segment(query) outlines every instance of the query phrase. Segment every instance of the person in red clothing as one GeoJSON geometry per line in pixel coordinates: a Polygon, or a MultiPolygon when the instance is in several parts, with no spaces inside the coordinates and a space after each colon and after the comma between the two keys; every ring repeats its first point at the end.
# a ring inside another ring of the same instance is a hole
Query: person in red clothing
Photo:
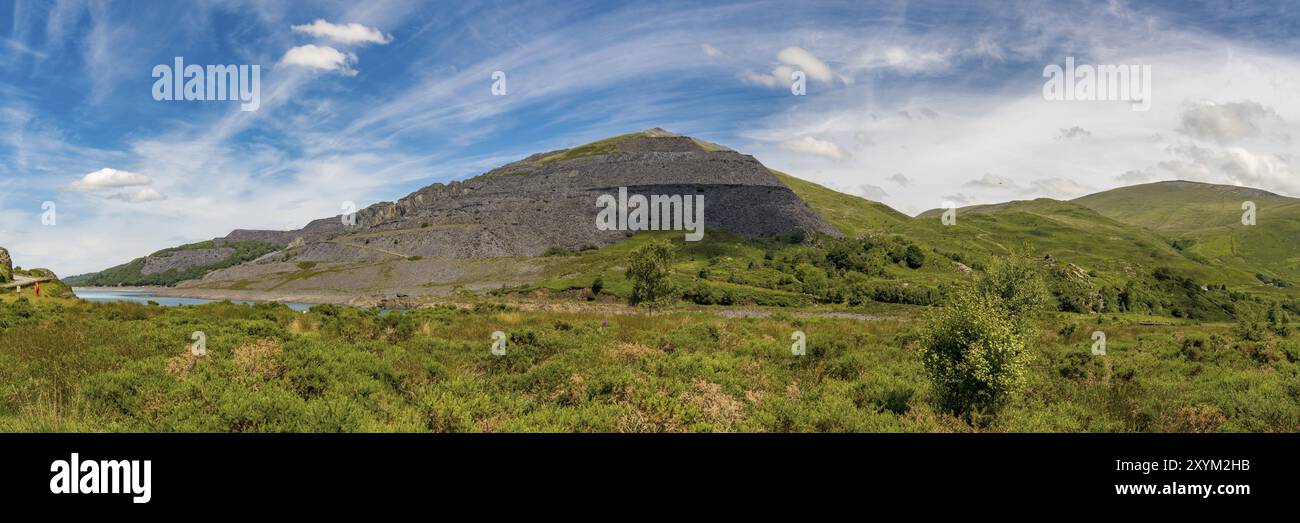
{"type": "Polygon", "coordinates": [[[39,297],[40,295],[40,287],[39,282],[34,282],[34,291],[36,296],[39,297]]]}

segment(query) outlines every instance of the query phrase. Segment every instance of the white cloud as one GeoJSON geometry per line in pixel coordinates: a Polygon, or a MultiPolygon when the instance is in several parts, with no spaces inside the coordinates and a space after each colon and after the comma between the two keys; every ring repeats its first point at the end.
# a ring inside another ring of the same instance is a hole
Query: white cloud
{"type": "MultiPolygon", "coordinates": [[[[802,71],[811,79],[824,83],[832,83],[836,76],[827,64],[808,51],[798,47],[788,47],[783,49],[778,53],[777,58],[780,63],[768,74],[747,70],[737,73],[737,77],[744,82],[749,84],[773,88],[789,86],[792,81],[792,76],[795,71],[802,71]]],[[[851,84],[850,80],[846,77],[841,80],[846,84],[851,84]]],[[[709,51],[710,47],[705,49],[706,54],[713,56],[709,51]]]]}
{"type": "Polygon", "coordinates": [[[811,53],[799,47],[788,47],[783,49],[778,53],[777,58],[782,63],[805,72],[809,77],[824,83],[831,83],[834,78],[830,67],[811,53]]]}
{"type": "Polygon", "coordinates": [[[1031,182],[1032,188],[1029,192],[1038,195],[1044,195],[1048,197],[1059,199],[1070,199],[1092,193],[1097,191],[1093,188],[1070,179],[1056,177],[1058,178],[1037,179],[1031,182]]]}
{"type": "Polygon", "coordinates": [[[705,55],[711,58],[721,58],[726,57],[724,53],[711,45],[706,43],[700,45],[705,55]]]}
{"type": "Polygon", "coordinates": [[[147,187],[132,191],[125,191],[108,196],[108,198],[129,203],[141,203],[165,200],[167,197],[155,189],[147,187]]]}
{"type": "Polygon", "coordinates": [[[1181,124],[1178,130],[1183,133],[1198,138],[1223,143],[1228,143],[1259,134],[1263,121],[1270,118],[1277,118],[1277,113],[1257,102],[1248,100],[1243,102],[1219,103],[1204,101],[1192,105],[1181,115],[1181,124]]]}
{"type": "Polygon", "coordinates": [[[966,182],[963,186],[988,189],[1018,189],[1019,187],[1014,180],[1007,177],[986,173],[981,178],[966,182]]]}
{"type": "Polygon", "coordinates": [[[339,24],[334,24],[321,19],[316,19],[312,24],[296,25],[291,26],[293,31],[308,34],[316,37],[323,38],[346,44],[378,44],[382,45],[391,42],[392,37],[375,28],[362,25],[357,23],[339,24]]]}
{"type": "Polygon", "coordinates": [[[949,69],[951,65],[951,52],[944,50],[919,50],[898,46],[894,46],[865,54],[861,60],[861,65],[866,68],[873,69],[892,69],[903,73],[920,74],[937,72],[949,69]]]}
{"type": "Polygon", "coordinates": [[[87,174],[79,180],[73,183],[71,187],[76,190],[85,191],[143,185],[151,184],[150,178],[142,174],[110,168],[104,168],[87,174]]]}
{"type": "Polygon", "coordinates": [[[800,139],[788,140],[780,143],[780,147],[787,150],[817,155],[837,159],[845,159],[850,155],[836,144],[832,142],[817,139],[810,136],[806,136],[800,139]]]}
{"type": "Polygon", "coordinates": [[[336,71],[348,76],[355,76],[358,72],[351,67],[358,60],[354,53],[340,51],[328,46],[318,46],[309,44],[302,46],[294,47],[288,50],[280,62],[285,64],[302,66],[317,70],[336,71]]]}
{"type": "Polygon", "coordinates": [[[1129,170],[1116,177],[1117,180],[1127,185],[1141,184],[1150,182],[1153,178],[1153,176],[1141,170],[1129,170]]]}
{"type": "Polygon", "coordinates": [[[1273,190],[1300,195],[1300,181],[1284,156],[1262,153],[1255,153],[1240,147],[1218,149],[1183,143],[1169,149],[1174,158],[1158,165],[1179,179],[1212,183],[1225,183],[1273,190]]]}
{"type": "Polygon", "coordinates": [[[781,87],[787,85],[791,82],[789,75],[781,76],[776,72],[769,74],[765,74],[747,70],[737,73],[737,78],[744,82],[749,84],[773,88],[781,87]]]}
{"type": "MultiPolygon", "coordinates": [[[[885,91],[879,80],[811,96],[750,126],[742,135],[751,141],[740,148],[772,167],[828,186],[835,182],[852,187],[864,172],[909,173],[910,187],[876,181],[892,194],[883,202],[898,209],[933,209],[940,196],[962,191],[983,203],[1008,198],[1013,191],[993,191],[962,186],[985,172],[1014,176],[1020,187],[1013,190],[1016,197],[1072,197],[1088,191],[1174,178],[1224,184],[1240,184],[1300,197],[1300,120],[1291,116],[1300,113],[1300,59],[1271,49],[1237,45],[1230,56],[1221,51],[1228,43],[1209,34],[1188,35],[1163,29],[1139,38],[1100,24],[1086,27],[1087,33],[1107,36],[1103,63],[1144,63],[1159,71],[1159,91],[1149,112],[1132,111],[1125,104],[1044,102],[1038,76],[984,91],[942,78],[917,80],[904,92],[885,91]],[[832,163],[791,153],[779,144],[790,137],[813,136],[824,138],[871,136],[870,144],[848,139],[836,141],[850,158],[832,163]],[[1203,110],[1204,100],[1231,100],[1243,105],[1232,110],[1203,110]],[[934,120],[915,118],[918,107],[931,107],[941,118],[934,120]],[[1181,142],[1206,150],[1197,154],[1168,145],[1181,142]],[[1054,182],[1053,178],[1075,180],[1078,187],[1054,182]],[[1244,138],[1223,145],[1218,139],[1244,138]]],[[[1046,55],[1028,54],[999,41],[1009,61],[1030,57],[1056,63],[1051,46],[1046,55]]],[[[880,75],[850,57],[831,55],[825,56],[848,71],[880,75]]],[[[912,49],[965,49],[958,43],[907,43],[912,49]]],[[[956,74],[966,70],[952,55],[956,74]]],[[[1088,50],[1092,35],[1079,47],[1088,50]]]]}

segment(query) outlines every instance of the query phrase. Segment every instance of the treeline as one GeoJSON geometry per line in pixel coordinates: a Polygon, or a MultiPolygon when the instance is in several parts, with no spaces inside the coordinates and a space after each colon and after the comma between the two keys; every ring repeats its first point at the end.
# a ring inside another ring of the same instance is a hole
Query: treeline
{"type": "Polygon", "coordinates": [[[902,237],[888,236],[838,239],[822,235],[807,243],[802,234],[787,234],[762,243],[765,252],[762,260],[710,257],[692,278],[684,279],[672,273],[671,268],[675,260],[675,249],[670,243],[654,242],[636,250],[628,257],[630,278],[634,286],[631,302],[635,303],[675,298],[703,305],[753,304],[779,306],[796,306],[813,302],[858,305],[871,301],[923,305],[938,304],[944,294],[938,288],[897,280],[893,272],[918,270],[926,264],[926,254],[920,247],[902,237]],[[804,295],[811,299],[792,300],[787,293],[804,295]],[[756,292],[753,288],[783,292],[779,293],[756,292]]]}
{"type": "MultiPolygon", "coordinates": [[[[762,242],[763,259],[710,256],[693,276],[671,270],[675,263],[684,263],[670,243],[641,247],[628,258],[637,270],[629,277],[649,291],[631,301],[678,299],[702,305],[752,304],[774,306],[798,306],[816,303],[857,305],[873,302],[921,305],[943,305],[953,292],[954,280],[938,279],[938,283],[920,283],[908,274],[934,264],[960,263],[974,272],[973,277],[988,271],[987,262],[950,253],[927,251],[903,237],[886,235],[843,239],[820,236],[808,239],[800,235],[787,235],[762,242]]],[[[1226,321],[1238,318],[1242,303],[1254,303],[1267,310],[1274,306],[1249,293],[1229,290],[1224,285],[1201,282],[1195,274],[1168,267],[1140,270],[1117,285],[1112,279],[1048,255],[1037,257],[1015,256],[1027,260],[1018,267],[1035,271],[1046,289],[1048,310],[1081,313],[1137,313],[1209,321],[1226,321]]],[[[1300,315],[1300,304],[1294,300],[1277,302],[1277,309],[1300,315]]]]}

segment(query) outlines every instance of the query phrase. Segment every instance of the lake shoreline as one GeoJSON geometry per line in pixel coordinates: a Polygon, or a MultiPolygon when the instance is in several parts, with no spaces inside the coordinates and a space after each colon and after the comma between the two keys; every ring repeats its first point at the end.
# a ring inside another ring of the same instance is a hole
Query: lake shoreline
{"type": "Polygon", "coordinates": [[[284,304],[295,310],[305,310],[318,303],[291,299],[283,300],[270,300],[247,296],[197,296],[168,292],[170,289],[162,287],[81,287],[73,289],[79,299],[89,302],[118,302],[153,303],[163,306],[196,305],[227,300],[239,303],[271,302],[284,304]]]}
{"type": "Polygon", "coordinates": [[[165,287],[153,291],[159,296],[216,300],[278,302],[287,302],[317,304],[329,304],[347,306],[364,305],[375,300],[343,293],[317,292],[276,292],[253,290],[212,289],[196,288],[183,288],[165,287]]]}
{"type": "Polygon", "coordinates": [[[160,291],[168,288],[169,287],[155,286],[76,286],[71,287],[74,292],[83,290],[90,291],[160,291]]]}

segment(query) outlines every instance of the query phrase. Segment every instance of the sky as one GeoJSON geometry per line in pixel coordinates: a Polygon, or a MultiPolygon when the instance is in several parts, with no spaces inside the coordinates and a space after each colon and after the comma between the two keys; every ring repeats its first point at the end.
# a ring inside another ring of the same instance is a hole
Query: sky
{"type": "Polygon", "coordinates": [[[87,2],[56,0],[0,0],[0,242],[22,267],[47,267],[64,276],[100,270],[167,247],[219,237],[236,228],[292,229],[341,212],[344,201],[364,206],[397,199],[428,184],[465,179],[531,154],[654,127],[724,144],[781,171],[914,214],[950,203],[965,205],[1042,197],[1065,199],[1130,184],[1180,179],[1254,187],[1300,197],[1300,4],[1279,2],[887,1],[823,2],[425,2],[409,0],[265,2],[231,0],[87,2]],[[258,108],[246,112],[237,100],[156,100],[156,65],[173,65],[177,56],[192,65],[258,65],[258,108]],[[1147,100],[1057,100],[1044,95],[1046,67],[1074,63],[1147,67],[1151,77],[1147,100]],[[792,90],[795,71],[803,76],[802,95],[792,90]]]}

